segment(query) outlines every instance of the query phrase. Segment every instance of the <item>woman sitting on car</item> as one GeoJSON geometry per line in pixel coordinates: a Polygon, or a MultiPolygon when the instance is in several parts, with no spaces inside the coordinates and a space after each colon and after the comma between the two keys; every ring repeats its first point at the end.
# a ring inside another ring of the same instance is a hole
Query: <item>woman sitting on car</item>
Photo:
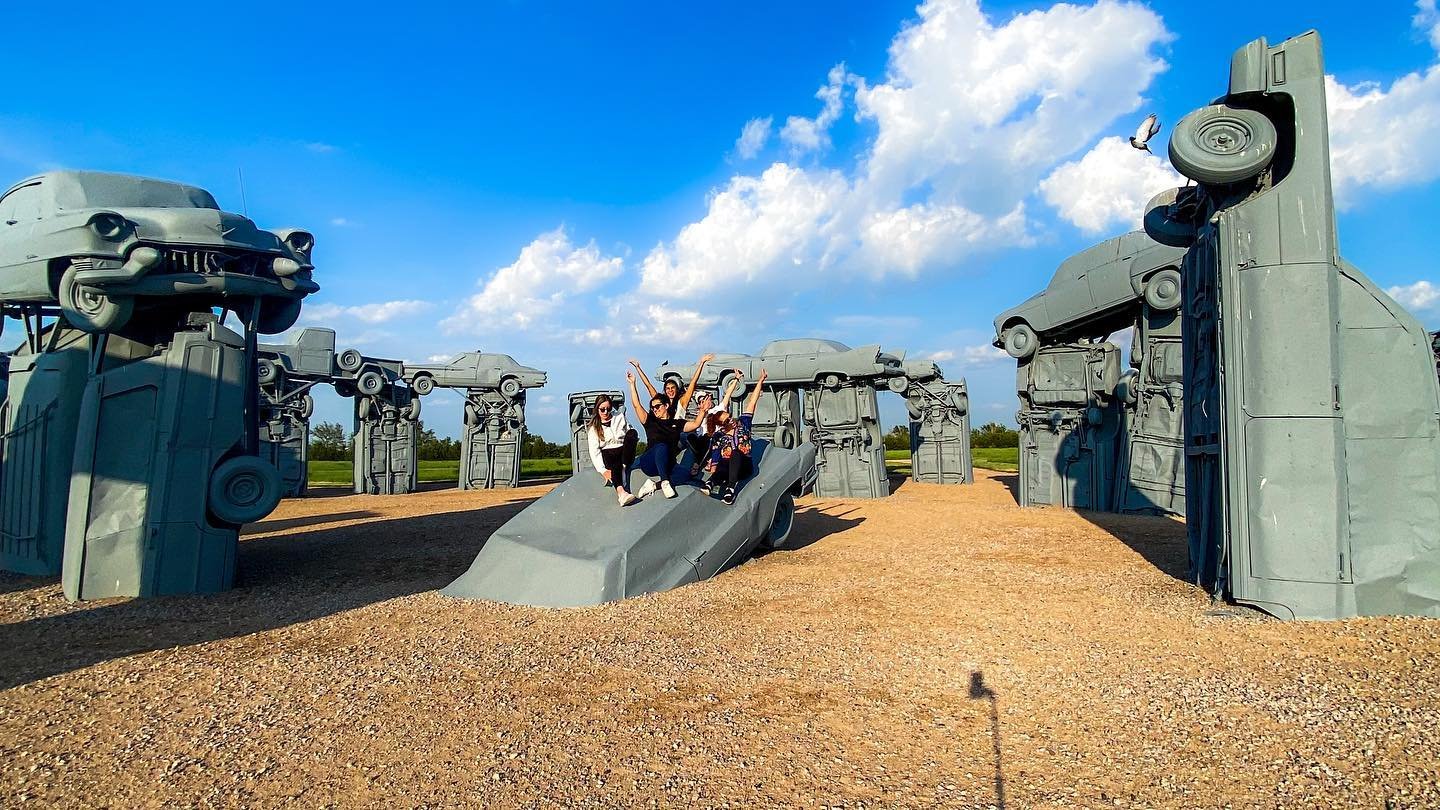
{"type": "MultiPolygon", "coordinates": [[[[721,488],[723,502],[733,505],[739,483],[753,473],[751,430],[754,415],[767,373],[763,368],[739,418],[732,418],[726,409],[708,415],[707,424],[711,438],[709,461],[706,468],[711,474],[711,489],[721,488]]],[[[728,403],[741,376],[738,371],[724,393],[724,401],[728,403]]]]}
{"type": "Polygon", "coordinates": [[[623,507],[637,502],[638,498],[626,489],[628,470],[636,455],[638,436],[635,430],[630,428],[623,412],[615,406],[608,395],[601,394],[594,400],[593,415],[588,428],[593,434],[588,442],[590,457],[595,470],[603,476],[606,486],[616,487],[618,504],[623,507]]]}
{"type": "Polygon", "coordinates": [[[648,410],[640,408],[634,372],[627,372],[631,401],[635,403],[637,418],[646,431],[647,448],[634,465],[648,476],[635,495],[639,498],[643,498],[659,489],[666,498],[674,498],[676,493],[670,480],[683,433],[694,430],[700,425],[700,416],[689,422],[671,417],[671,401],[664,393],[655,393],[650,397],[648,410]]]}

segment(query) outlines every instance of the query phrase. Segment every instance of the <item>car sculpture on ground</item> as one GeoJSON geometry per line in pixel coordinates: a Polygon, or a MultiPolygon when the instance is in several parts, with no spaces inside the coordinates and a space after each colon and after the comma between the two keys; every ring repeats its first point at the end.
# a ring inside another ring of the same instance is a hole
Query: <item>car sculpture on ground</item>
{"type": "Polygon", "coordinates": [[[515,398],[523,389],[543,386],[546,382],[546,372],[519,364],[509,355],[466,351],[444,364],[404,364],[404,378],[418,395],[428,395],[435,387],[496,389],[509,398],[515,398]]]}
{"type": "Polygon", "coordinates": [[[89,333],[121,329],[130,319],[136,304],[180,296],[231,309],[247,323],[253,314],[259,332],[278,333],[290,328],[298,317],[303,297],[319,289],[311,278],[314,237],[304,230],[265,231],[243,215],[221,211],[212,194],[195,186],[128,175],[85,171],[57,171],[24,179],[0,195],[0,300],[8,304],[58,304],[68,322],[89,333]]]}
{"type": "MultiPolygon", "coordinates": [[[[736,368],[742,372],[743,378],[734,395],[738,399],[747,389],[747,384],[757,378],[762,369],[768,373],[767,385],[776,386],[818,384],[834,389],[849,380],[883,378],[892,391],[903,394],[909,383],[904,370],[903,357],[884,352],[878,344],[852,348],[836,341],[819,339],[787,339],[773,341],[762,348],[758,355],[718,354],[705,368],[698,383],[701,387],[725,389],[736,368]]],[[[673,379],[684,389],[694,372],[694,364],[681,367],[671,366],[667,361],[658,369],[661,381],[673,379]]]]}
{"type": "Polygon", "coordinates": [[[1003,312],[995,318],[995,345],[1017,359],[1031,357],[1047,332],[1062,329],[1068,333],[1082,331],[1086,325],[1094,325],[1100,338],[1110,333],[1110,317],[1142,297],[1153,310],[1168,311],[1178,308],[1181,298],[1181,279],[1179,265],[1183,250],[1159,244],[1141,230],[1110,239],[1074,255],[1062,262],[1046,288],[1017,306],[1003,312]]]}

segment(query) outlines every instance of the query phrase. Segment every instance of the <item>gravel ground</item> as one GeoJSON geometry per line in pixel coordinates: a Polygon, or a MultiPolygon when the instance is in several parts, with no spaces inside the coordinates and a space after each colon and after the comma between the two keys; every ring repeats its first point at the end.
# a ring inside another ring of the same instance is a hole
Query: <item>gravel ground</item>
{"type": "Polygon", "coordinates": [[[1174,521],[1016,508],[1013,475],[982,472],[972,488],[904,483],[893,497],[875,502],[804,499],[795,529],[804,547],[759,558],[704,583],[603,607],[556,611],[448,599],[434,592],[463,571],[488,533],[544,491],[544,486],[494,492],[435,491],[395,497],[334,496],[292,501],[247,531],[240,550],[241,583],[216,597],[65,604],[54,581],[0,577],[0,803],[60,806],[248,805],[365,806],[995,806],[1440,806],[1440,622],[1413,618],[1284,624],[1239,610],[1213,611],[1204,595],[1175,578],[1184,568],[1183,526],[1174,521]]]}

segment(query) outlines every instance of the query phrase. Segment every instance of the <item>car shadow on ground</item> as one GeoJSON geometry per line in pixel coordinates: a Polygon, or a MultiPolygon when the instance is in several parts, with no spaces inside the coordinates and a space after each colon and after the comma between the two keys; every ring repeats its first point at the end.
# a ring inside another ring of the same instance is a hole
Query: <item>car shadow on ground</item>
{"type": "MultiPolygon", "coordinates": [[[[60,614],[0,625],[0,690],[135,654],[235,637],[300,623],[403,596],[439,589],[466,571],[491,532],[535,500],[525,498],[479,509],[368,522],[241,541],[239,548],[236,588],[221,594],[83,603],[60,614]]],[[[30,588],[54,582],[54,578],[25,578],[30,588]]]]}
{"type": "Polygon", "coordinates": [[[380,516],[378,513],[367,510],[352,510],[348,511],[283,519],[267,520],[245,525],[240,532],[241,537],[321,524],[361,519],[380,516]]]}
{"type": "MultiPolygon", "coordinates": [[[[842,532],[865,521],[864,517],[849,517],[859,511],[858,507],[837,504],[827,508],[816,506],[800,506],[796,509],[793,528],[781,552],[802,549],[830,536],[842,532]]],[[[762,549],[756,551],[756,557],[769,553],[762,549]]]]}
{"type": "Polygon", "coordinates": [[[1010,493],[1012,497],[1018,505],[1020,503],[1019,486],[1019,478],[1018,473],[1006,473],[992,476],[992,478],[1002,484],[1010,493]]]}
{"type": "Polygon", "coordinates": [[[1189,554],[1185,524],[1170,517],[1122,514],[1076,510],[1077,515],[1120,540],[1163,573],[1182,581],[1188,581],[1187,574],[1189,554]]]}

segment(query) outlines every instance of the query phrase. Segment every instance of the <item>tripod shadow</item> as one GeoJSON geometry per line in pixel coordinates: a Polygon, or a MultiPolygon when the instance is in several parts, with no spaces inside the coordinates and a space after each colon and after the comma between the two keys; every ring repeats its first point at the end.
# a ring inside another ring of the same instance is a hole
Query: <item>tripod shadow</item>
{"type": "Polygon", "coordinates": [[[971,672],[968,695],[971,699],[988,701],[990,709],[992,744],[994,763],[994,787],[997,807],[1002,809],[1006,806],[1000,732],[999,727],[997,694],[984,681],[983,673],[979,671],[971,672]]]}

